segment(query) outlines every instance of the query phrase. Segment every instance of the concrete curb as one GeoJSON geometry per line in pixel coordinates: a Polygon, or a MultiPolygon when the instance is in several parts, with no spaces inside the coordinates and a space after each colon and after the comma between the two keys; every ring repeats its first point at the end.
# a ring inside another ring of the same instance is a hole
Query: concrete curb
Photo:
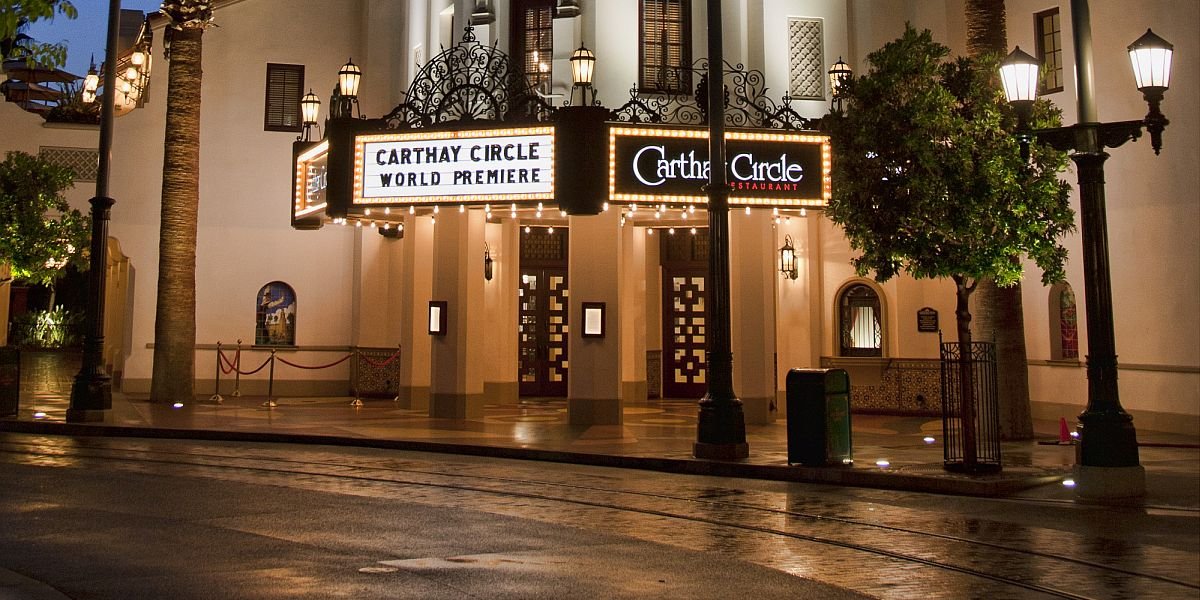
{"type": "Polygon", "coordinates": [[[1058,481],[1070,472],[1007,473],[973,476],[946,473],[937,465],[929,465],[930,474],[912,473],[913,466],[879,470],[849,467],[819,467],[755,464],[682,458],[611,455],[500,446],[316,435],[311,434],[139,427],[35,421],[0,420],[0,431],[49,435],[181,439],[216,441],[307,444],[386,449],[550,462],[633,469],[682,474],[838,485],[930,493],[989,497],[1009,495],[1026,489],[1058,481]]]}

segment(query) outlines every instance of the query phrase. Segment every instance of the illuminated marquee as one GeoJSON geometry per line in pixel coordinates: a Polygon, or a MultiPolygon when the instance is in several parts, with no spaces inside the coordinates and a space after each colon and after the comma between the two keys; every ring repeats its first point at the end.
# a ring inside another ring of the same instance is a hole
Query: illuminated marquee
{"type": "Polygon", "coordinates": [[[553,199],[554,131],[553,127],[530,127],[526,128],[374,134],[358,135],[354,141],[354,174],[353,203],[357,205],[399,205],[449,203],[541,201],[553,199]]]}
{"type": "MultiPolygon", "coordinates": [[[[757,131],[727,131],[725,135],[731,204],[743,205],[782,206],[825,206],[831,195],[831,150],[828,136],[800,133],[757,131]]],[[[703,189],[709,178],[708,131],[700,128],[625,127],[613,126],[609,134],[609,197],[613,201],[678,204],[706,203],[707,197],[703,189]]]]}
{"type": "Polygon", "coordinates": [[[321,213],[327,209],[328,170],[329,143],[325,141],[318,144],[298,155],[295,160],[293,220],[300,219],[321,213]]]}

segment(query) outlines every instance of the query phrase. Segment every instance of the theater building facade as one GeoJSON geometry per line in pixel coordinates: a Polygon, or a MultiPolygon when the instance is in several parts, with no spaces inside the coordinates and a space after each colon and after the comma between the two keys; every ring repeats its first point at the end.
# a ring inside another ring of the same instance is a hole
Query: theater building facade
{"type": "MultiPolygon", "coordinates": [[[[322,364],[357,348],[400,357],[383,376],[383,393],[440,418],[472,418],[487,404],[513,404],[524,398],[564,398],[574,424],[619,424],[623,408],[664,398],[698,398],[704,394],[708,298],[707,135],[703,97],[707,4],[698,0],[409,0],[217,0],[216,23],[204,36],[200,222],[197,252],[197,392],[211,389],[218,341],[227,349],[242,340],[244,364],[253,366],[272,350],[298,363],[322,364]],[[348,57],[363,72],[354,102],[330,94],[348,57]],[[571,57],[583,46],[595,54],[592,88],[573,87],[571,57]],[[304,128],[299,101],[311,89],[321,102],[317,127],[304,128]]],[[[907,20],[962,54],[966,43],[962,1],[754,0],[723,3],[728,164],[731,185],[729,225],[731,325],[735,388],[750,425],[780,418],[787,369],[840,366],[850,371],[855,409],[938,415],[938,330],[953,340],[954,290],[951,282],[898,277],[884,284],[854,274],[848,241],[821,212],[832,191],[830,146],[817,127],[833,101],[828,71],[840,59],[859,72],[868,53],[901,34],[907,20]]],[[[1150,26],[1176,44],[1176,79],[1163,107],[1172,121],[1161,158],[1140,147],[1120,148],[1108,162],[1109,220],[1122,402],[1140,427],[1196,433],[1200,412],[1200,313],[1195,310],[1200,268],[1194,176],[1197,159],[1197,42],[1181,23],[1196,23],[1196,7],[1163,1],[1140,3],[1134,20],[1106,2],[1093,2],[1093,37],[1129,42],[1150,26]]],[[[105,354],[125,393],[150,390],[167,63],[161,60],[144,105],[116,121],[112,234],[126,263],[126,286],[108,307],[120,320],[105,354]]],[[[1081,239],[1072,236],[1066,283],[1044,288],[1031,264],[1023,294],[1034,417],[1072,419],[1087,403],[1081,239]]],[[[1009,45],[1035,46],[1070,74],[1072,57],[1067,2],[1037,2],[1007,1],[1009,45]]],[[[1137,119],[1146,109],[1130,84],[1125,48],[1101,51],[1096,45],[1102,119],[1137,119]]],[[[352,361],[324,370],[279,370],[273,388],[278,395],[346,395],[365,367],[352,361]]],[[[64,132],[9,123],[10,107],[2,107],[6,128],[23,127],[20,140],[52,139],[64,132]]],[[[1074,123],[1073,81],[1050,96],[1074,123]]],[[[242,393],[266,393],[265,372],[241,378],[242,393]]]]}

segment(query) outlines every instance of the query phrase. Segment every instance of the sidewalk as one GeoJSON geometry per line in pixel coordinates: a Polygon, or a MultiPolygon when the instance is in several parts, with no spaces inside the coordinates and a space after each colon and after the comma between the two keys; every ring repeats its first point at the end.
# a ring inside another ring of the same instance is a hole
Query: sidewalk
{"type": "MultiPolygon", "coordinates": [[[[925,492],[986,496],[1017,496],[1069,501],[1074,493],[1061,482],[1071,474],[1076,448],[1032,441],[1002,443],[1003,471],[992,475],[964,475],[944,471],[941,418],[855,415],[852,422],[853,467],[811,467],[787,465],[786,422],[746,426],[751,457],[736,463],[693,459],[690,453],[696,430],[696,402],[668,400],[625,406],[623,426],[573,426],[566,423],[566,402],[562,399],[528,399],[515,406],[487,405],[483,418],[471,420],[434,419],[421,410],[404,409],[388,399],[365,399],[361,407],[352,406],[350,397],[276,398],[276,408],[264,407],[265,397],[231,397],[227,390],[220,404],[202,395],[196,402],[176,408],[117,393],[103,423],[84,424],[65,423],[73,370],[69,356],[40,362],[24,373],[20,410],[16,418],[0,419],[0,431],[52,434],[183,438],[363,446],[645,469],[659,471],[837,484],[925,492]]],[[[1183,436],[1139,430],[1140,457],[1147,474],[1146,506],[1200,509],[1200,452],[1196,440],[1183,436]]],[[[1057,440],[1059,423],[1035,421],[1035,432],[1041,441],[1057,440]]]]}

